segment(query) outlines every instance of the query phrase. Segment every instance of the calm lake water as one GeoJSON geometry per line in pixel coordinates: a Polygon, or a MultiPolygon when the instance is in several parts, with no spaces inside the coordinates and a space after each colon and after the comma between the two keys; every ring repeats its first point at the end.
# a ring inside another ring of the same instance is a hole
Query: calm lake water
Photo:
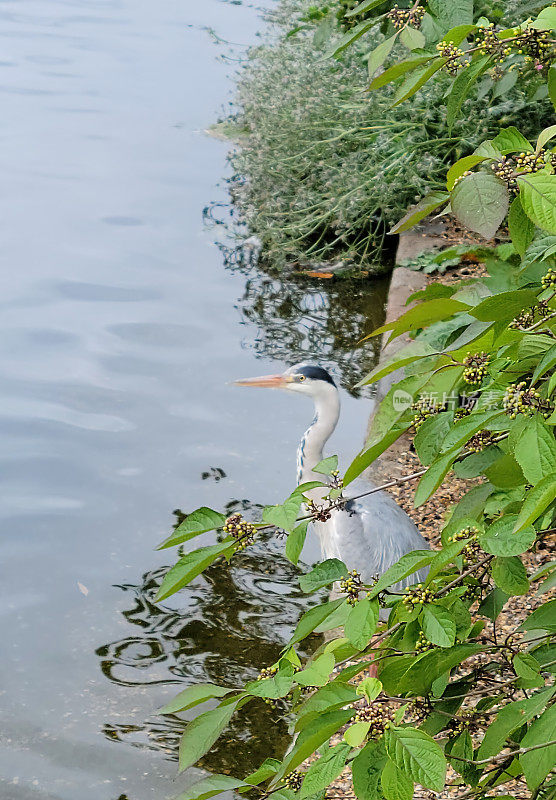
{"type": "MultiPolygon", "coordinates": [[[[175,755],[182,722],[155,714],[157,709],[192,681],[213,680],[236,685],[275,659],[306,601],[290,584],[295,571],[281,556],[281,542],[262,543],[227,569],[214,569],[163,607],[152,604],[155,587],[174,553],[153,550],[175,522],[174,510],[203,506],[238,508],[279,500],[293,488],[296,443],[313,413],[303,400],[278,393],[248,392],[228,385],[235,378],[279,370],[307,355],[331,367],[344,386],[350,386],[373,361],[373,350],[353,350],[357,340],[381,321],[384,285],[281,282],[231,259],[214,242],[221,233],[203,223],[202,208],[213,201],[225,203],[226,145],[202,133],[229,100],[235,61],[255,39],[261,22],[256,6],[215,0],[1,0],[0,5],[1,62],[0,233],[4,263],[0,306],[2,479],[0,565],[0,797],[4,800],[159,800],[177,795],[200,771],[177,777],[175,755]],[[234,44],[233,50],[216,44],[209,29],[234,44]]],[[[241,774],[283,746],[284,726],[263,706],[252,706],[235,722],[228,739],[205,758],[203,768],[241,774]]],[[[330,451],[351,454],[360,446],[371,403],[344,391],[344,414],[330,451]]],[[[314,542],[304,556],[309,562],[318,556],[314,542]]]]}

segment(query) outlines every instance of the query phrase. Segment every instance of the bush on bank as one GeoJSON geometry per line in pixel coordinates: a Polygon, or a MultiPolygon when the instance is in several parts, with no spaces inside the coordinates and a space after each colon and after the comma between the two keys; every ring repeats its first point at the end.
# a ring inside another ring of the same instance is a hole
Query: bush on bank
{"type": "MultiPolygon", "coordinates": [[[[240,109],[235,121],[241,132],[241,145],[232,154],[231,194],[251,233],[262,239],[264,262],[281,269],[292,264],[339,259],[358,266],[362,260],[377,260],[387,230],[424,191],[426,186],[441,186],[447,164],[472,151],[481,141],[495,134],[500,125],[519,124],[525,135],[533,134],[551,112],[546,100],[529,101],[526,89],[515,84],[506,91],[499,91],[502,85],[480,84],[466,100],[462,114],[451,131],[446,124],[446,109],[442,99],[451,82],[448,75],[426,86],[404,104],[392,107],[393,89],[368,93],[367,55],[389,36],[385,26],[374,28],[335,59],[323,59],[324,53],[344,35],[333,4],[314,4],[307,0],[282,0],[270,17],[272,23],[267,42],[249,52],[247,62],[239,73],[237,100],[240,109]]],[[[397,41],[388,59],[392,63],[408,50],[397,41]]]]}

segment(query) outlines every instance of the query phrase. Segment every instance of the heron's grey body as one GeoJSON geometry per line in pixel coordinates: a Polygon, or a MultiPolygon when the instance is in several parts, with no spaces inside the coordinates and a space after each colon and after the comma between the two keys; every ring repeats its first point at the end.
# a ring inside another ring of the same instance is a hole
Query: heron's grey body
{"type": "MultiPolygon", "coordinates": [[[[349,570],[358,570],[365,584],[382,574],[405,554],[412,551],[430,549],[428,544],[410,518],[385,491],[380,491],[358,497],[374,487],[370,481],[358,479],[347,486],[345,495],[348,499],[344,507],[332,511],[330,519],[325,522],[316,521],[311,525],[319,539],[322,553],[325,558],[337,558],[345,563],[349,570]]],[[[302,438],[297,451],[297,484],[323,479],[323,475],[311,471],[323,458],[323,448],[336,427],[340,412],[340,400],[338,391],[330,375],[319,366],[300,364],[289,369],[281,376],[268,376],[237,382],[243,385],[272,386],[298,392],[312,398],[315,406],[315,417],[302,438]]],[[[407,586],[424,580],[428,570],[423,568],[391,587],[393,591],[401,591],[407,586]]],[[[316,488],[305,493],[317,503],[328,493],[328,488],[316,488]]]]}

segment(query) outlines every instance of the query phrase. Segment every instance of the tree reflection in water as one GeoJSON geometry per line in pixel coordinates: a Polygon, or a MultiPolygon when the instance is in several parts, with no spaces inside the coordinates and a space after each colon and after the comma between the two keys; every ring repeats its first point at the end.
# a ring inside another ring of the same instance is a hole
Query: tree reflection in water
{"type": "Polygon", "coordinates": [[[289,365],[308,359],[332,367],[342,386],[354,396],[359,392],[352,387],[377,364],[380,348],[380,336],[362,344],[361,340],[384,322],[389,275],[379,277],[327,278],[310,277],[294,271],[286,275],[277,273],[257,259],[258,249],[249,238],[241,245],[230,245],[231,237],[245,233],[235,220],[233,208],[224,204],[214,204],[205,210],[205,217],[222,235],[218,246],[222,253],[226,269],[243,274],[246,279],[243,295],[235,303],[244,324],[250,328],[243,342],[258,355],[284,362],[289,365]]]}
{"type": "MultiPolygon", "coordinates": [[[[180,606],[176,608],[152,602],[166,569],[145,573],[140,584],[119,586],[130,598],[130,607],[122,614],[135,629],[133,635],[100,647],[97,651],[104,676],[122,686],[148,686],[158,683],[176,685],[176,693],[192,683],[209,682],[236,687],[257,676],[260,669],[276,661],[299,617],[308,604],[307,597],[296,589],[298,570],[281,555],[282,545],[270,536],[234,558],[232,563],[214,565],[176,596],[180,606]]],[[[239,712],[226,733],[198,765],[210,771],[246,774],[266,757],[282,755],[287,742],[286,723],[278,711],[273,711],[261,701],[255,700],[239,712]]],[[[186,723],[179,716],[153,716],[142,724],[106,724],[102,731],[111,740],[163,752],[168,759],[177,760],[178,742],[186,723]]],[[[244,501],[231,503],[227,511],[250,509],[250,503],[244,501]]],[[[309,648],[319,642],[315,636],[309,648]]]]}

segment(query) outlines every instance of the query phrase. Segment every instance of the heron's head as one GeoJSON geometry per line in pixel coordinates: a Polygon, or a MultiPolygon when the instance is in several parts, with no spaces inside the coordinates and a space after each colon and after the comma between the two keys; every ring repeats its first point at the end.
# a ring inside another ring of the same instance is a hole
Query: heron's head
{"type": "Polygon", "coordinates": [[[336,385],[328,372],[320,366],[302,363],[292,366],[281,374],[276,374],[244,379],[235,381],[236,385],[251,387],[276,388],[305,395],[315,399],[337,393],[336,385]]]}

